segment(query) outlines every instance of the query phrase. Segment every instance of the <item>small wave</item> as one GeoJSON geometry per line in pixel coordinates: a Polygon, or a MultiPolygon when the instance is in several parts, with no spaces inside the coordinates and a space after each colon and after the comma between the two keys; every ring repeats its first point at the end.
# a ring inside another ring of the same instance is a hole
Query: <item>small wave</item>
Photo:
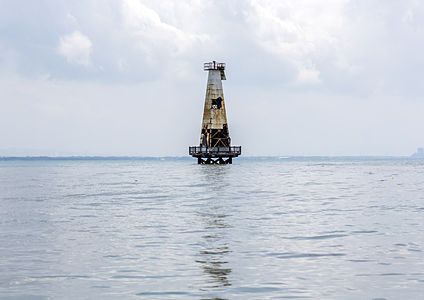
{"type": "Polygon", "coordinates": [[[298,253],[289,252],[285,253],[273,253],[267,254],[267,256],[271,256],[283,259],[298,258],[308,258],[327,257],[337,257],[344,256],[347,254],[341,253],[298,253]]]}
{"type": "Polygon", "coordinates": [[[79,279],[90,278],[90,276],[82,275],[44,275],[40,276],[33,276],[30,278],[37,279],[79,279]]]}
{"type": "Polygon", "coordinates": [[[372,233],[376,233],[379,231],[371,230],[360,230],[358,231],[353,231],[350,233],[355,234],[367,234],[372,233]]]}
{"type": "Polygon", "coordinates": [[[251,287],[244,286],[233,289],[235,292],[244,294],[247,293],[256,293],[273,292],[279,291],[283,290],[281,288],[273,287],[251,287]]]}
{"type": "Polygon", "coordinates": [[[407,274],[403,273],[396,273],[392,272],[394,273],[386,273],[372,274],[368,273],[356,274],[355,276],[361,277],[365,277],[380,276],[404,276],[407,274]]]}
{"type": "Polygon", "coordinates": [[[135,295],[140,296],[163,296],[180,295],[189,295],[191,294],[187,292],[173,291],[168,291],[166,292],[143,292],[135,294],[135,295]]]}
{"type": "Polygon", "coordinates": [[[314,240],[329,239],[334,238],[345,237],[349,235],[347,234],[331,234],[329,235],[323,235],[311,236],[303,237],[305,236],[289,237],[288,237],[284,239],[297,240],[314,240]]]}
{"type": "Polygon", "coordinates": [[[375,260],[363,259],[352,259],[347,261],[358,263],[367,262],[371,262],[375,260]]]}

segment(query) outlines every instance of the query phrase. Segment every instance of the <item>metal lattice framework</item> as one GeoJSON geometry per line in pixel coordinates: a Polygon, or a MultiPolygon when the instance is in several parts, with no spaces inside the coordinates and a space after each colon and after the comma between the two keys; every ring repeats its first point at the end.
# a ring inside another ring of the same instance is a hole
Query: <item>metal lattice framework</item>
{"type": "Polygon", "coordinates": [[[232,164],[232,158],[237,157],[241,154],[241,146],[219,147],[210,147],[194,146],[190,146],[189,149],[189,154],[198,159],[198,164],[232,164]]]}

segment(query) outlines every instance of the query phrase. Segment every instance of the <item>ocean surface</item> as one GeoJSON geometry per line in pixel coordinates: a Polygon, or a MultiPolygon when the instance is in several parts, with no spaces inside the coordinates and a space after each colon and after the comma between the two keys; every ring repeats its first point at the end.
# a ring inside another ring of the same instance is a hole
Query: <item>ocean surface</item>
{"type": "Polygon", "coordinates": [[[0,159],[0,299],[300,299],[424,299],[424,160],[392,158],[244,158],[235,159],[233,165],[217,166],[197,165],[194,159],[91,158],[81,159],[0,159]]]}

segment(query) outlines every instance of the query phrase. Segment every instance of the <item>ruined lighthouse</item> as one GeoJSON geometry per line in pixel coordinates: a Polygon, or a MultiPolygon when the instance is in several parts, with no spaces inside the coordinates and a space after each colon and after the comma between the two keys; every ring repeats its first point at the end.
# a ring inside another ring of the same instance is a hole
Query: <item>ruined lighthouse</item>
{"type": "Polygon", "coordinates": [[[189,146],[189,154],[198,159],[198,164],[232,164],[232,157],[238,157],[241,153],[241,146],[231,146],[231,139],[229,133],[229,129],[227,121],[224,97],[222,85],[222,80],[226,80],[225,71],[225,63],[218,63],[214,61],[204,64],[204,70],[208,72],[208,79],[204,107],[202,126],[200,138],[200,146],[189,146]]]}

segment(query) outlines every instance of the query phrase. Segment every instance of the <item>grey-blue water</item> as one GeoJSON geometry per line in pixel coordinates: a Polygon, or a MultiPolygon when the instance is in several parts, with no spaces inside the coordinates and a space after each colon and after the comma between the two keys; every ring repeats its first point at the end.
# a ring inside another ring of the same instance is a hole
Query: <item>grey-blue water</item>
{"type": "Polygon", "coordinates": [[[193,160],[94,159],[78,160],[0,160],[0,299],[277,299],[281,298],[318,299],[424,299],[424,160],[393,159],[299,158],[295,159],[237,159],[232,166],[200,166],[193,160]]]}

